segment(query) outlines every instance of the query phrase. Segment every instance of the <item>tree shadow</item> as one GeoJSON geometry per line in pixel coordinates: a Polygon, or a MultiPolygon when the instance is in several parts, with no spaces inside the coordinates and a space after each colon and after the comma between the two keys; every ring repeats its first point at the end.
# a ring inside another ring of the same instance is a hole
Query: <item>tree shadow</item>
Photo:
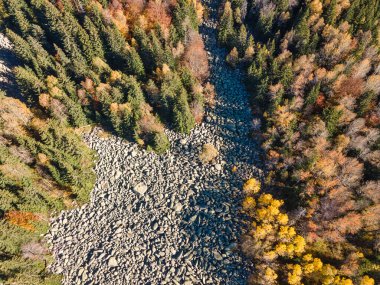
{"type": "Polygon", "coordinates": [[[16,83],[16,80],[12,69],[17,66],[19,62],[16,56],[13,51],[7,48],[0,46],[0,89],[6,92],[7,96],[15,98],[25,102],[25,98],[21,94],[19,89],[16,83]]]}

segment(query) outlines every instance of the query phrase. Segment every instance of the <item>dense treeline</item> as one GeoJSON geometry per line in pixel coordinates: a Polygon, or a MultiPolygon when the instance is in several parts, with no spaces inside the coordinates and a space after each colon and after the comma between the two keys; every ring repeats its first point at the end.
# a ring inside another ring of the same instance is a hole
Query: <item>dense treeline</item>
{"type": "Polygon", "coordinates": [[[173,1],[154,1],[128,0],[124,1],[64,0],[38,0],[34,1],[16,0],[5,1],[1,0],[0,4],[3,25],[7,35],[14,45],[14,49],[22,64],[15,69],[16,78],[22,92],[30,104],[39,105],[45,112],[62,121],[68,121],[71,126],[76,127],[92,122],[98,122],[114,131],[121,136],[132,139],[158,152],[164,152],[170,145],[164,132],[163,123],[179,132],[188,133],[196,123],[202,120],[204,103],[211,100],[211,86],[203,84],[208,75],[208,63],[202,40],[197,31],[203,8],[199,3],[185,0],[173,1]]]}
{"type": "Polygon", "coordinates": [[[80,137],[81,128],[96,122],[123,137],[134,140],[140,144],[159,153],[163,152],[170,146],[164,131],[164,125],[179,132],[188,133],[194,125],[202,120],[205,104],[213,104],[213,87],[206,82],[208,74],[208,62],[202,39],[197,30],[204,9],[199,3],[185,0],[171,1],[156,1],[128,0],[124,1],[60,0],[0,0],[0,21],[1,29],[11,41],[20,63],[13,71],[21,92],[22,102],[0,93],[0,283],[11,284],[60,284],[60,277],[47,274],[45,269],[50,257],[42,238],[48,227],[50,217],[62,210],[87,201],[95,180],[93,169],[95,154],[85,146],[80,137]]]}
{"type": "Polygon", "coordinates": [[[94,154],[82,141],[79,135],[65,122],[60,121],[52,117],[46,117],[43,113],[30,109],[23,103],[16,99],[11,98],[0,92],[0,238],[0,281],[6,284],[59,284],[59,277],[48,275],[45,271],[46,263],[49,259],[48,251],[41,234],[45,234],[48,227],[51,214],[86,201],[95,181],[95,175],[92,169],[94,165],[94,154]]]}
{"type": "MultiPolygon", "coordinates": [[[[226,60],[233,66],[244,67],[247,71],[247,86],[252,92],[253,110],[263,117],[263,122],[255,121],[255,126],[263,131],[263,147],[266,152],[268,176],[266,184],[272,193],[285,201],[285,206],[297,230],[307,240],[306,251],[335,267],[337,277],[325,279],[322,266],[319,271],[310,271],[311,266],[302,263],[302,255],[285,256],[271,234],[264,235],[264,239],[273,241],[273,256],[266,258],[256,252],[255,246],[246,248],[258,261],[256,276],[264,276],[268,266],[269,277],[253,280],[253,284],[284,284],[374,284],[374,280],[380,280],[380,181],[380,135],[379,131],[380,115],[379,97],[380,91],[380,4],[378,0],[313,0],[307,1],[271,0],[232,0],[224,3],[219,30],[219,41],[231,50],[226,60]],[[295,261],[300,266],[297,270],[297,278],[289,271],[295,261]]],[[[252,232],[257,232],[257,226],[252,226],[252,232]]]]}

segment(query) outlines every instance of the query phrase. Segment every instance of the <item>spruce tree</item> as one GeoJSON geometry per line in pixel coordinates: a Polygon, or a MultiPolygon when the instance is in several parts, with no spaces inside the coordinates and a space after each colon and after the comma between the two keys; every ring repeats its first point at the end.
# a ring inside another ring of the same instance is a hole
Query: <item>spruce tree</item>
{"type": "MultiPolygon", "coordinates": [[[[38,41],[34,38],[30,36],[27,39],[32,50],[34,54],[34,56],[39,66],[43,71],[43,75],[50,74],[54,74],[56,73],[55,69],[55,65],[50,55],[38,41]]],[[[43,79],[45,78],[40,78],[43,79]]]]}
{"type": "Polygon", "coordinates": [[[145,32],[141,27],[136,26],[134,29],[134,36],[136,39],[138,43],[139,49],[139,54],[144,64],[145,70],[149,73],[154,70],[155,66],[155,63],[154,52],[149,38],[145,32]]]}
{"type": "Polygon", "coordinates": [[[20,33],[25,39],[28,35],[29,30],[30,32],[31,25],[23,13],[20,9],[16,9],[18,10],[15,10],[13,16],[15,25],[20,32],[20,33]]]}
{"type": "Polygon", "coordinates": [[[168,148],[169,150],[170,146],[170,142],[168,138],[164,132],[156,132],[152,134],[151,137],[148,142],[149,144],[156,153],[161,154],[165,153],[168,148]]]}
{"type": "Polygon", "coordinates": [[[24,96],[31,102],[35,102],[42,91],[46,89],[45,85],[30,68],[26,67],[27,68],[21,67],[16,67],[14,71],[15,73],[17,83],[20,88],[23,95],[24,96]]]}
{"type": "Polygon", "coordinates": [[[176,99],[174,103],[173,110],[173,120],[174,126],[176,131],[187,134],[190,133],[191,129],[195,126],[195,120],[192,114],[191,113],[189,105],[187,101],[187,94],[185,90],[183,89],[179,96],[176,99]]]}
{"type": "Polygon", "coordinates": [[[331,1],[327,9],[326,10],[326,14],[325,19],[326,17],[326,23],[330,25],[335,25],[335,24],[337,17],[337,0],[331,0],[331,1]]]}
{"type": "Polygon", "coordinates": [[[241,11],[239,7],[237,7],[234,12],[234,17],[235,23],[241,25],[242,23],[242,18],[241,11]]]}
{"type": "Polygon", "coordinates": [[[127,73],[132,75],[136,75],[139,78],[143,78],[145,75],[145,71],[143,63],[139,55],[135,49],[136,48],[130,47],[126,52],[127,60],[126,58],[127,68],[127,73]]]}
{"type": "Polygon", "coordinates": [[[104,53],[103,44],[100,37],[96,27],[92,21],[88,16],[85,16],[84,21],[84,27],[88,34],[91,40],[94,56],[97,57],[104,58],[104,53]]]}
{"type": "Polygon", "coordinates": [[[265,13],[260,13],[258,17],[257,28],[258,26],[258,28],[264,36],[269,37],[272,31],[274,23],[274,19],[275,13],[273,10],[273,12],[265,13]]]}
{"type": "Polygon", "coordinates": [[[314,105],[317,99],[320,92],[321,83],[319,81],[317,84],[313,86],[311,90],[309,92],[306,98],[305,103],[308,105],[314,105]]]}
{"type": "Polygon", "coordinates": [[[75,102],[70,98],[66,96],[62,98],[62,101],[67,108],[68,115],[69,119],[69,124],[74,127],[79,127],[87,124],[89,122],[88,121],[84,112],[82,108],[79,103],[75,102]]]}
{"type": "Polygon", "coordinates": [[[231,4],[228,0],[225,4],[223,14],[220,20],[220,25],[219,29],[218,38],[220,42],[221,43],[226,45],[229,46],[229,45],[233,39],[234,35],[234,25],[233,14],[231,6],[231,4]]]}
{"type": "Polygon", "coordinates": [[[154,31],[151,31],[150,36],[150,40],[152,48],[154,61],[154,68],[162,66],[165,62],[165,52],[160,41],[159,40],[154,31]]]}
{"type": "Polygon", "coordinates": [[[194,5],[192,1],[182,0],[178,0],[174,9],[173,14],[173,24],[180,40],[184,40],[186,33],[188,29],[198,30],[198,20],[194,5]]]}
{"type": "Polygon", "coordinates": [[[301,17],[295,28],[295,33],[297,38],[297,42],[296,47],[297,48],[296,53],[300,55],[306,54],[308,53],[310,38],[310,30],[308,24],[309,13],[310,14],[308,7],[304,12],[301,12],[301,17]]]}
{"type": "Polygon", "coordinates": [[[237,39],[237,45],[238,49],[241,54],[244,53],[245,50],[247,46],[247,31],[245,25],[243,25],[245,24],[241,25],[239,29],[239,33],[237,39]]]}
{"type": "Polygon", "coordinates": [[[23,61],[27,64],[31,64],[33,62],[34,56],[33,52],[30,46],[26,40],[25,40],[20,36],[11,30],[10,29],[6,29],[6,34],[10,41],[13,43],[14,47],[14,51],[19,59],[23,61]]]}

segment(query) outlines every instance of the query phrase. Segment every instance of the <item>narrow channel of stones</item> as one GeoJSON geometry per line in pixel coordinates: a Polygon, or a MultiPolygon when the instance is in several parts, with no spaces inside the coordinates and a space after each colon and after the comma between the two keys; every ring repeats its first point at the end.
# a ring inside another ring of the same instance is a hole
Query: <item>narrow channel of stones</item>
{"type": "Polygon", "coordinates": [[[88,145],[98,152],[99,158],[96,168],[97,181],[88,204],[80,208],[62,213],[52,221],[50,230],[46,237],[52,249],[55,261],[49,268],[56,273],[63,273],[63,284],[186,284],[245,284],[251,264],[237,248],[240,236],[244,229],[240,212],[242,181],[252,176],[259,176],[261,171],[253,165],[259,165],[259,146],[249,135],[252,129],[252,119],[248,102],[248,94],[243,85],[239,71],[230,69],[224,64],[225,51],[216,45],[216,8],[210,3],[204,3],[210,7],[210,16],[200,28],[209,54],[211,69],[211,80],[217,90],[217,103],[215,109],[207,111],[205,122],[193,130],[190,135],[184,136],[168,131],[172,147],[168,153],[161,156],[139,149],[136,145],[116,137],[99,138],[99,128],[84,137],[88,145]],[[212,143],[219,151],[219,156],[210,164],[203,165],[198,157],[204,143],[212,143]],[[230,171],[234,165],[238,168],[236,172],[230,171]]]}

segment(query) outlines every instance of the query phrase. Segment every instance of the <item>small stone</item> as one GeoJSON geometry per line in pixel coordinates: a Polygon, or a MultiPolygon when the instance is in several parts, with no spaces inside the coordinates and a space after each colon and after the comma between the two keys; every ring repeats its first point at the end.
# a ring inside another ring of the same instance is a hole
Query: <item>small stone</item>
{"type": "Polygon", "coordinates": [[[141,195],[144,195],[147,190],[147,186],[143,183],[142,182],[138,184],[134,187],[134,191],[141,195]]]}
{"type": "Polygon", "coordinates": [[[189,219],[189,223],[192,223],[196,220],[197,216],[198,215],[194,215],[189,219]]]}
{"type": "Polygon", "coordinates": [[[158,229],[158,224],[156,223],[154,223],[152,227],[153,231],[154,231],[158,229]]]}
{"type": "Polygon", "coordinates": [[[228,251],[230,251],[234,249],[238,246],[237,243],[232,243],[225,249],[228,251]]]}
{"type": "Polygon", "coordinates": [[[221,164],[217,164],[216,163],[215,168],[217,171],[221,171],[222,169],[222,168],[221,164]]]}
{"type": "Polygon", "coordinates": [[[118,265],[118,263],[115,257],[111,257],[108,261],[108,266],[111,267],[117,267],[118,265]]]}
{"type": "Polygon", "coordinates": [[[115,180],[121,177],[122,173],[123,172],[117,171],[116,170],[115,178],[114,176],[115,180]]]}
{"type": "Polygon", "coordinates": [[[176,212],[180,212],[181,211],[183,207],[181,203],[177,203],[174,208],[174,209],[176,212]]]}
{"type": "Polygon", "coordinates": [[[181,139],[180,142],[181,145],[185,145],[186,144],[186,140],[185,139],[181,139]]]}
{"type": "Polygon", "coordinates": [[[213,251],[213,254],[216,260],[220,261],[224,259],[223,258],[219,252],[217,251],[213,251]]]}
{"type": "Polygon", "coordinates": [[[59,274],[63,272],[63,268],[59,266],[58,266],[55,271],[54,273],[57,274],[59,274]]]}
{"type": "Polygon", "coordinates": [[[83,272],[84,272],[84,268],[81,267],[78,272],[78,276],[82,276],[83,272]]]}
{"type": "Polygon", "coordinates": [[[81,277],[82,281],[86,281],[88,278],[87,274],[88,273],[84,272],[83,271],[82,278],[81,277]]]}

